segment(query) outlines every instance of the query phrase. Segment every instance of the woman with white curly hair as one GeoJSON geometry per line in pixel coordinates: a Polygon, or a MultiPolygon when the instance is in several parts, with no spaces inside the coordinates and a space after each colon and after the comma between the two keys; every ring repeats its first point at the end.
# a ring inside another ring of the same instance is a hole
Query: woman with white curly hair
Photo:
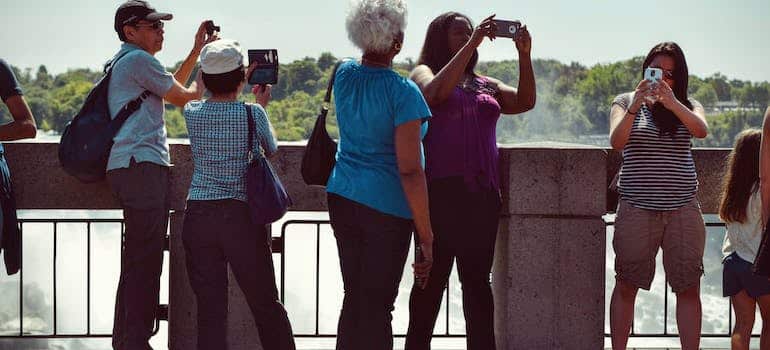
{"type": "Polygon", "coordinates": [[[426,120],[432,115],[419,89],[414,83],[391,69],[392,59],[401,51],[406,21],[406,5],[404,0],[360,0],[353,2],[346,23],[349,39],[364,52],[360,61],[343,62],[336,73],[334,91],[340,138],[335,165],[327,185],[330,221],[336,237],[345,293],[338,326],[337,349],[393,349],[391,314],[408,253],[412,231],[418,235],[423,252],[423,260],[414,264],[415,276],[422,281],[427,280],[432,262],[432,231],[429,218],[427,189],[423,168],[423,154],[421,141],[427,130],[426,120]]]}

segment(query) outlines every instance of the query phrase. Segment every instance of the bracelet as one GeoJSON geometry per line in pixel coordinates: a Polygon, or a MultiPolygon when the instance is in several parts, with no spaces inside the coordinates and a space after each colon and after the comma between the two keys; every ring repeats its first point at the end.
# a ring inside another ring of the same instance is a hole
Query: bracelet
{"type": "Polygon", "coordinates": [[[626,114],[633,115],[631,116],[636,116],[638,112],[639,111],[635,112],[631,112],[630,109],[627,109],[626,112],[626,114]]]}

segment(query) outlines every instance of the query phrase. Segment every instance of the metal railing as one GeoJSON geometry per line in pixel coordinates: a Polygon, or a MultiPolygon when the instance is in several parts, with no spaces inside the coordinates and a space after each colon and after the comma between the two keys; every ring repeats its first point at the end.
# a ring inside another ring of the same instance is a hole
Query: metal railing
{"type": "MultiPolygon", "coordinates": [[[[21,251],[20,256],[19,285],[19,330],[17,334],[0,334],[0,339],[9,338],[22,338],[26,339],[43,338],[47,339],[60,338],[109,338],[113,335],[109,333],[92,332],[91,311],[92,302],[91,295],[91,282],[92,252],[91,246],[92,238],[92,224],[119,224],[121,237],[120,241],[121,249],[124,241],[125,227],[122,219],[19,219],[21,251]],[[52,262],[52,282],[53,286],[52,293],[52,331],[48,333],[34,334],[24,329],[25,314],[24,309],[24,287],[24,229],[26,224],[53,224],[52,237],[53,241],[52,262]],[[57,290],[59,278],[57,271],[59,228],[59,224],[86,224],[86,331],[82,333],[71,332],[60,333],[58,327],[58,312],[59,300],[57,290]]],[[[168,321],[168,305],[158,305],[153,335],[159,331],[161,320],[168,321]]],[[[168,235],[165,239],[164,251],[168,251],[168,235]]]]}
{"type": "MultiPolygon", "coordinates": [[[[0,334],[0,339],[11,338],[109,338],[112,334],[92,331],[91,309],[92,305],[91,295],[92,275],[92,225],[97,224],[119,224],[121,236],[124,232],[123,219],[19,219],[22,235],[22,244],[21,269],[19,273],[19,332],[14,334],[0,334]],[[48,333],[32,334],[24,329],[24,275],[23,260],[24,229],[26,224],[52,224],[53,252],[53,289],[52,306],[53,312],[52,331],[48,333]],[[59,317],[58,313],[59,297],[57,293],[57,284],[59,280],[57,268],[58,242],[60,234],[59,224],[84,224],[86,228],[86,325],[85,332],[60,332],[58,325],[59,317]]],[[[315,242],[314,277],[314,331],[309,333],[296,333],[296,337],[333,337],[337,334],[320,332],[320,320],[321,263],[320,259],[321,249],[322,226],[329,225],[329,220],[287,220],[281,227],[280,236],[273,238],[272,252],[280,255],[280,282],[279,289],[281,301],[285,302],[286,268],[286,239],[292,225],[313,225],[315,242]]],[[[636,325],[632,324],[631,337],[642,338],[671,338],[678,337],[677,333],[669,331],[669,288],[666,280],[663,295],[663,326],[661,332],[636,332],[636,325]]],[[[450,311],[452,307],[448,296],[453,284],[449,283],[445,292],[445,311],[440,320],[445,326],[445,331],[433,336],[438,337],[464,337],[465,333],[452,333],[450,325],[452,318],[450,311]]],[[[731,304],[728,299],[727,306],[728,331],[724,332],[700,334],[705,338],[726,338],[731,336],[733,325],[731,304]]],[[[168,319],[168,305],[160,305],[155,327],[155,333],[159,328],[160,321],[168,319]]],[[[724,227],[722,222],[707,222],[707,228],[724,227]]],[[[614,225],[613,221],[607,221],[607,225],[614,225]]],[[[168,250],[168,236],[165,249],[168,250]]],[[[395,336],[404,336],[404,334],[395,334],[395,336]]]]}
{"type": "MultiPolygon", "coordinates": [[[[637,332],[635,319],[632,323],[630,338],[675,338],[680,337],[678,333],[669,331],[669,301],[670,287],[666,278],[663,285],[664,289],[663,294],[663,324],[661,332],[637,332]]],[[[733,327],[732,308],[732,304],[729,298],[727,298],[727,304],[726,315],[728,322],[728,328],[726,332],[710,333],[701,333],[701,338],[731,338],[733,327]]],[[[705,224],[707,229],[718,227],[725,228],[724,222],[707,222],[705,224]]],[[[608,220],[605,222],[607,226],[614,226],[614,220],[608,220]]],[[[759,337],[759,334],[753,333],[752,337],[759,337]]],[[[610,337],[610,333],[605,332],[605,337],[610,337]]],[[[606,243],[611,245],[611,240],[606,243]]],[[[605,302],[610,303],[609,299],[605,302]]],[[[604,316],[609,318],[609,315],[604,316]]]]}
{"type": "MultiPolygon", "coordinates": [[[[17,338],[21,339],[90,338],[111,338],[111,333],[92,331],[92,235],[95,231],[92,226],[96,224],[111,224],[120,225],[121,242],[121,249],[123,243],[125,231],[123,219],[37,219],[19,219],[22,241],[21,269],[18,275],[19,301],[19,321],[18,332],[5,334],[0,334],[0,339],[10,339],[17,338]],[[50,332],[40,331],[33,333],[25,329],[25,290],[24,261],[24,229],[27,224],[51,224],[53,228],[51,232],[53,242],[52,253],[52,307],[53,318],[50,332]],[[59,262],[59,242],[62,224],[81,224],[85,225],[86,286],[85,299],[86,316],[84,332],[61,332],[58,326],[59,322],[59,305],[60,297],[58,290],[60,279],[59,262]]],[[[320,259],[321,229],[323,225],[329,226],[329,220],[288,220],[281,227],[280,236],[272,238],[272,253],[280,255],[280,282],[279,289],[281,301],[285,302],[286,266],[285,244],[287,233],[291,235],[289,228],[293,225],[315,225],[315,252],[314,299],[315,309],[313,310],[315,326],[314,331],[309,333],[294,333],[298,337],[336,337],[335,333],[324,333],[320,331],[320,319],[321,263],[320,259]]],[[[445,312],[440,321],[445,324],[445,331],[433,336],[440,337],[465,337],[464,333],[452,333],[450,327],[450,313],[451,305],[448,297],[451,283],[449,283],[445,292],[445,312]]],[[[168,321],[168,305],[159,305],[158,316],[156,320],[154,334],[158,332],[161,320],[168,321]]],[[[167,235],[165,250],[169,248],[167,235]]],[[[405,336],[405,334],[397,334],[394,336],[405,336]]]]}
{"type": "MultiPolygon", "coordinates": [[[[315,316],[314,333],[299,333],[295,332],[295,337],[335,337],[337,334],[320,332],[320,297],[321,283],[320,279],[321,273],[321,264],[320,260],[321,248],[321,225],[331,226],[328,220],[287,220],[281,227],[280,239],[282,246],[285,241],[287,230],[292,225],[315,225],[315,270],[314,274],[315,296],[315,305],[314,310],[315,316]]],[[[445,332],[434,334],[434,337],[456,338],[465,337],[465,333],[454,333],[450,331],[450,322],[452,319],[450,312],[451,305],[449,299],[450,289],[453,283],[449,282],[445,289],[443,301],[445,304],[445,314],[440,321],[445,323],[445,332]]],[[[280,273],[280,299],[282,303],[285,302],[285,274],[286,266],[285,259],[285,254],[281,254],[280,273]]],[[[404,337],[406,334],[393,333],[397,337],[404,337]]]]}

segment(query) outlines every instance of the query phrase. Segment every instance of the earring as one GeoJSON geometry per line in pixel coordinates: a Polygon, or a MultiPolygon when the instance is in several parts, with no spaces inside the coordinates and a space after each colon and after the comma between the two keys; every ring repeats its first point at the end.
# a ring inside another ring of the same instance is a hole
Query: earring
{"type": "Polygon", "coordinates": [[[394,49],[398,51],[400,51],[402,48],[402,43],[396,42],[394,45],[394,49]]]}

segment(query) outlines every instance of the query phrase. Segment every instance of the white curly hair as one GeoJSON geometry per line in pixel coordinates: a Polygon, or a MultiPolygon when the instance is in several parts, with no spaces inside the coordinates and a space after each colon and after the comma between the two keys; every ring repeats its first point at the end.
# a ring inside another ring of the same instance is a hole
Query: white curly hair
{"type": "Polygon", "coordinates": [[[405,0],[353,0],[346,20],[346,27],[348,36],[352,43],[363,51],[383,54],[389,51],[398,35],[403,33],[406,26],[407,9],[405,0]]]}

